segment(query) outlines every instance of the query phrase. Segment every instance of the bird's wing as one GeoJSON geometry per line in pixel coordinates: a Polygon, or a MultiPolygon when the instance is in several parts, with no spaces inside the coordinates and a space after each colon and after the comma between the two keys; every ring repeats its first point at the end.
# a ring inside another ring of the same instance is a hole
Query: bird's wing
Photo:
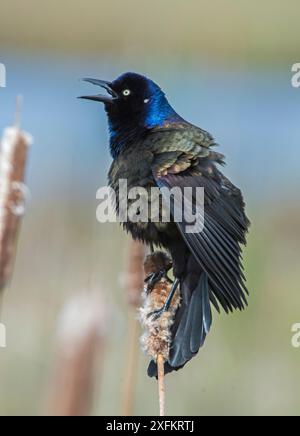
{"type": "Polygon", "coordinates": [[[168,126],[153,129],[145,142],[146,148],[149,141],[149,146],[155,157],[152,169],[155,175],[160,176],[172,173],[181,173],[187,169],[194,166],[198,163],[200,159],[208,158],[218,163],[223,164],[223,155],[212,150],[212,148],[218,145],[210,134],[204,130],[186,123],[187,124],[180,124],[168,128],[168,126]]]}
{"type": "MultiPolygon", "coordinates": [[[[208,275],[211,300],[218,309],[216,298],[226,312],[231,311],[235,308],[243,309],[246,303],[244,277],[241,262],[241,249],[240,244],[245,244],[245,234],[249,224],[244,211],[244,204],[241,192],[218,171],[213,162],[213,156],[208,148],[192,142],[183,146],[190,149],[183,152],[181,136],[176,148],[172,140],[174,150],[170,151],[170,147],[166,147],[167,152],[159,148],[154,156],[153,165],[153,174],[157,184],[160,188],[165,187],[169,188],[178,187],[183,191],[185,187],[193,188],[193,197],[189,205],[191,211],[195,211],[196,202],[195,187],[204,187],[204,227],[202,231],[197,233],[187,233],[185,216],[181,222],[176,223],[187,245],[201,267],[208,275]],[[204,147],[207,151],[206,158],[202,153],[204,147]]],[[[174,200],[173,209],[173,216],[183,206],[174,200]]]]}

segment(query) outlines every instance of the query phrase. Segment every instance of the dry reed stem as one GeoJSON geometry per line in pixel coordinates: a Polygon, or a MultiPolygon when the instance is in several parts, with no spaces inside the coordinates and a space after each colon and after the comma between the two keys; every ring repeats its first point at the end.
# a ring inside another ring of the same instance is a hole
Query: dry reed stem
{"type": "Polygon", "coordinates": [[[144,287],[144,272],[143,265],[146,253],[144,244],[137,241],[132,240],[129,242],[128,253],[128,259],[126,275],[126,286],[128,303],[135,309],[139,307],[141,303],[142,291],[144,287]]]}
{"type": "Polygon", "coordinates": [[[158,384],[159,400],[159,404],[160,416],[163,417],[165,416],[165,382],[164,375],[165,377],[164,370],[164,362],[165,362],[164,358],[162,354],[158,354],[157,357],[158,378],[158,384]]]}
{"type": "MultiPolygon", "coordinates": [[[[46,414],[50,416],[85,416],[90,415],[94,391],[96,363],[100,360],[100,364],[103,365],[107,328],[107,309],[97,294],[85,294],[77,297],[70,301],[63,311],[60,319],[58,331],[58,345],[56,363],[53,376],[51,381],[50,392],[48,398],[46,414]]],[[[97,364],[97,376],[99,370],[97,364]]]]}
{"type": "Polygon", "coordinates": [[[135,390],[138,359],[138,352],[139,348],[138,345],[140,330],[139,325],[136,319],[131,315],[129,322],[129,334],[127,350],[127,354],[125,370],[124,379],[123,395],[122,406],[122,416],[133,416],[134,402],[135,390]]]}
{"type": "Polygon", "coordinates": [[[145,256],[145,246],[139,242],[131,240],[128,247],[128,258],[126,276],[125,280],[127,295],[127,300],[132,310],[129,313],[129,333],[124,378],[123,396],[122,403],[122,416],[132,416],[133,414],[134,399],[136,376],[138,357],[138,340],[140,332],[139,324],[136,316],[136,312],[141,303],[141,296],[144,285],[144,279],[143,264],[145,256]]]}
{"type": "MultiPolygon", "coordinates": [[[[15,257],[18,234],[22,216],[24,216],[26,195],[28,191],[24,184],[25,170],[28,152],[28,148],[32,141],[31,136],[19,130],[18,126],[6,128],[1,142],[0,155],[0,294],[2,294],[8,283],[11,276],[15,257]]],[[[18,109],[18,119],[20,110],[18,109]]]]}

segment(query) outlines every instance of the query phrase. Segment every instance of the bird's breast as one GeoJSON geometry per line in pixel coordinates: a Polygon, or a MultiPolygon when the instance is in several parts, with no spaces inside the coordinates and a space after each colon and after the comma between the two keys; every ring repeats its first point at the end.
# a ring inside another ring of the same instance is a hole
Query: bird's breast
{"type": "Polygon", "coordinates": [[[160,193],[153,176],[152,167],[153,155],[146,150],[140,149],[133,153],[129,152],[124,155],[120,155],[113,163],[109,172],[109,185],[114,190],[116,214],[124,218],[124,206],[126,209],[127,221],[122,224],[133,236],[146,242],[153,242],[161,240],[161,234],[167,232],[170,225],[170,220],[164,218],[169,217],[169,212],[164,206],[159,197],[160,193]]]}

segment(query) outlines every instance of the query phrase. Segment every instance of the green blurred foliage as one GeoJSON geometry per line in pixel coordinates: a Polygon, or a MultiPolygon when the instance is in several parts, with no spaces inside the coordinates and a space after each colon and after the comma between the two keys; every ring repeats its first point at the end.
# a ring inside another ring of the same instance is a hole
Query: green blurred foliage
{"type": "Polygon", "coordinates": [[[265,64],[270,63],[277,64],[283,61],[294,62],[299,54],[299,23],[300,3],[296,0],[265,0],[261,1],[235,0],[163,0],[54,0],[50,1],[28,0],[2,0],[0,20],[0,46],[20,49],[45,50],[54,50],[77,53],[82,52],[105,53],[111,55],[141,55],[145,57],[158,56],[164,61],[169,57],[190,58],[197,62],[205,58],[209,58],[228,63],[237,62],[245,64],[251,63],[265,64]]]}
{"type": "MultiPolygon", "coordinates": [[[[0,351],[0,371],[1,377],[0,414],[16,414],[35,415],[45,412],[45,402],[55,359],[57,318],[64,303],[75,293],[96,288],[103,293],[113,312],[108,339],[108,351],[105,359],[103,378],[96,378],[96,394],[92,414],[121,414],[121,395],[124,378],[124,364],[126,357],[128,310],[125,293],[121,286],[126,254],[126,237],[116,224],[99,225],[93,219],[93,204],[83,208],[71,203],[44,204],[37,207],[32,205],[23,225],[15,274],[5,302],[3,319],[7,326],[9,348],[0,351]]],[[[253,223],[244,257],[250,293],[249,306],[245,312],[228,315],[214,313],[213,329],[199,355],[186,366],[184,370],[167,377],[167,410],[170,415],[234,414],[261,415],[298,414],[300,406],[298,369],[300,362],[300,349],[294,349],[291,344],[291,326],[299,321],[299,249],[300,239],[298,229],[300,210],[280,211],[270,207],[268,213],[255,210],[249,211],[253,223]]],[[[138,367],[135,406],[135,414],[152,415],[157,413],[157,387],[155,381],[145,376],[148,360],[141,352],[138,367]]]]}

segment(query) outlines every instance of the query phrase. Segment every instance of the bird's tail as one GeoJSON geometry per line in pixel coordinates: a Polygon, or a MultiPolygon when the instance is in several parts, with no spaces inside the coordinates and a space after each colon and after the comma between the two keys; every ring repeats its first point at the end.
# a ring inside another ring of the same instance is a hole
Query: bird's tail
{"type": "MultiPolygon", "coordinates": [[[[204,343],[211,326],[212,321],[212,317],[209,294],[208,279],[206,272],[201,272],[200,278],[199,275],[196,281],[194,274],[187,274],[181,283],[181,294],[182,300],[181,305],[176,315],[172,331],[172,341],[169,360],[165,364],[165,374],[181,368],[193,357],[195,356],[204,343]]],[[[153,360],[149,365],[148,372],[149,377],[157,376],[157,368],[156,364],[153,360]]]]}

